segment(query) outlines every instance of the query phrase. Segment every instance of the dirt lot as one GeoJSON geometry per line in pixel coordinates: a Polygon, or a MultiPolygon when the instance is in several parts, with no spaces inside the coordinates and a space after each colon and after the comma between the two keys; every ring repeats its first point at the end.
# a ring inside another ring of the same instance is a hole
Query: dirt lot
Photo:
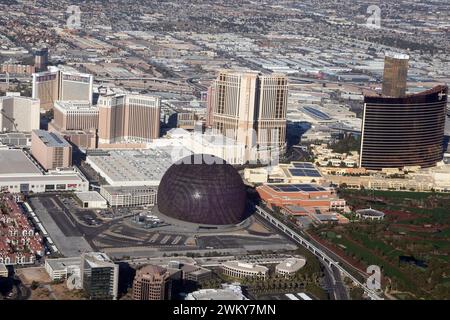
{"type": "Polygon", "coordinates": [[[33,281],[35,281],[41,284],[44,283],[48,283],[52,282],[46,271],[44,267],[31,267],[33,268],[28,268],[16,269],[16,273],[22,281],[24,285],[30,286],[33,281]]]}
{"type": "Polygon", "coordinates": [[[251,231],[259,233],[264,233],[269,235],[273,232],[270,231],[264,226],[257,221],[256,221],[247,229],[250,231],[251,231]]]}
{"type": "Polygon", "coordinates": [[[46,288],[42,287],[40,287],[36,289],[31,291],[30,301],[31,300],[51,300],[51,295],[50,291],[46,288]]]}
{"type": "Polygon", "coordinates": [[[56,296],[58,300],[78,300],[83,299],[82,292],[81,290],[74,290],[70,291],[67,287],[65,282],[59,284],[51,285],[51,287],[55,296],[56,296]]]}

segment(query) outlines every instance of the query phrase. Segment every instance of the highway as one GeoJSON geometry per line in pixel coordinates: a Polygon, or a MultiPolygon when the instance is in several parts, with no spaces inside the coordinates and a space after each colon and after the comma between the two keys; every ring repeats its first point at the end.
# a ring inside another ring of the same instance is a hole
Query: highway
{"type": "Polygon", "coordinates": [[[345,285],[342,280],[341,275],[339,271],[335,266],[331,266],[331,267],[326,264],[324,264],[325,269],[327,270],[326,275],[326,284],[328,288],[332,295],[332,300],[348,300],[350,299],[345,285]]]}

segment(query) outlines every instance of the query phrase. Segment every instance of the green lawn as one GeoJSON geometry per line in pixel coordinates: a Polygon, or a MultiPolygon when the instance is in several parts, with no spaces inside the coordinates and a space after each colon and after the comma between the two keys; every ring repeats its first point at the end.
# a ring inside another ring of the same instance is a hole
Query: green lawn
{"type": "Polygon", "coordinates": [[[394,277],[400,280],[402,287],[407,290],[414,290],[418,289],[412,282],[402,271],[395,267],[389,264],[384,260],[375,255],[371,250],[363,246],[354,243],[344,238],[339,239],[335,238],[332,242],[343,245],[346,247],[345,251],[349,254],[353,254],[357,257],[361,259],[368,265],[378,265],[382,269],[382,273],[389,277],[394,277]]]}
{"type": "MultiPolygon", "coordinates": [[[[366,265],[379,265],[384,275],[392,280],[394,289],[401,291],[407,291],[419,298],[432,298],[449,297],[447,285],[441,286],[447,274],[445,266],[450,262],[450,193],[438,193],[359,190],[340,189],[338,194],[347,201],[348,205],[358,208],[370,207],[387,212],[386,218],[380,223],[365,221],[354,222],[347,225],[335,226],[331,225],[318,227],[317,231],[322,237],[344,249],[347,254],[360,260],[366,265]],[[428,268],[422,268],[409,264],[399,264],[398,260],[401,255],[411,256],[423,260],[428,264],[428,268]],[[434,228],[441,228],[442,232],[426,232],[430,229],[422,229],[426,224],[430,224],[434,228]],[[395,212],[409,213],[410,215],[399,216],[399,220],[395,219],[395,212]],[[390,216],[389,211],[394,211],[390,216]]],[[[399,294],[400,298],[407,299],[411,298],[410,293],[399,294]]]]}

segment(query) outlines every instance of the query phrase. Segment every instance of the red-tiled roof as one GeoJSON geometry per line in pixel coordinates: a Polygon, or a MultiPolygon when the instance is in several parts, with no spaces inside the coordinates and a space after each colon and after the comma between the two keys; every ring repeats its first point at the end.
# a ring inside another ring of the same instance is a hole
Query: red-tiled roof
{"type": "Polygon", "coordinates": [[[32,226],[31,226],[22,210],[15,201],[11,194],[4,194],[0,197],[0,201],[7,210],[7,212],[0,211],[0,262],[13,264],[20,263],[33,263],[37,254],[42,254],[44,250],[41,237],[39,234],[35,234],[32,226]]]}

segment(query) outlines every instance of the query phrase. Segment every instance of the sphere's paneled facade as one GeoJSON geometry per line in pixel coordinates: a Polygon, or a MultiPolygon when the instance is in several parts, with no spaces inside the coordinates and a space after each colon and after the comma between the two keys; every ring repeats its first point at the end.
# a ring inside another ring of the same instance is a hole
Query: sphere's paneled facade
{"type": "MultiPolygon", "coordinates": [[[[240,223],[245,219],[246,193],[245,187],[239,174],[234,168],[223,160],[213,164],[195,155],[182,159],[180,164],[174,164],[167,170],[160,183],[157,196],[158,210],[165,215],[188,222],[209,225],[228,225],[240,223]]],[[[205,159],[212,156],[205,155],[205,159]]]]}

